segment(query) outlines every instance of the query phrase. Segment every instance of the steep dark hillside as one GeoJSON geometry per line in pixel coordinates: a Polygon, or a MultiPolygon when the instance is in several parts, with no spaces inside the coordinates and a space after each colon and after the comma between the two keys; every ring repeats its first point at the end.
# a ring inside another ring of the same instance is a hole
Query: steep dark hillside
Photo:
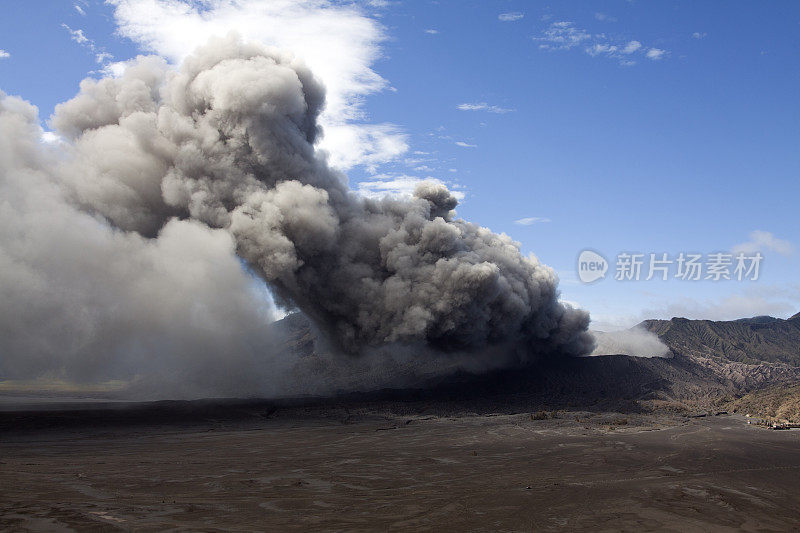
{"type": "Polygon", "coordinates": [[[784,385],[779,385],[754,391],[743,396],[730,404],[731,409],[738,412],[751,414],[758,417],[776,418],[780,420],[788,420],[794,422],[800,422],[800,386],[784,385]]]}
{"type": "MultiPolygon", "coordinates": [[[[673,333],[675,339],[684,338],[682,343],[667,342],[675,355],[671,358],[645,358],[611,354],[591,357],[567,358],[536,363],[524,368],[509,369],[474,375],[464,373],[434,378],[410,388],[346,394],[339,398],[356,403],[387,400],[437,405],[439,409],[450,402],[457,404],[453,409],[475,411],[522,411],[539,406],[630,409],[668,404],[691,409],[711,406],[726,398],[735,397],[750,391],[781,383],[796,383],[800,378],[800,367],[785,363],[753,360],[742,362],[718,357],[712,349],[693,351],[687,348],[702,344],[702,340],[689,337],[696,332],[717,343],[714,331],[696,325],[702,321],[684,321],[690,324],[680,336],[673,333]]],[[[276,324],[276,329],[286,336],[285,349],[294,353],[314,367],[313,361],[318,359],[318,335],[302,315],[292,315],[276,324]]],[[[732,331],[746,331],[755,346],[765,337],[772,339],[772,335],[753,333],[761,323],[788,322],[772,318],[741,321],[730,327],[732,331]]],[[[668,326],[674,321],[647,321],[653,326],[662,326],[666,334],[673,330],[668,326]]],[[[681,319],[677,319],[675,330],[681,330],[681,319]]],[[[800,327],[796,333],[800,338],[800,327]]],[[[795,345],[800,346],[799,337],[795,345]]]]}
{"type": "Polygon", "coordinates": [[[655,334],[676,353],[696,357],[701,357],[753,364],[764,362],[775,363],[783,363],[793,366],[800,366],[800,313],[786,320],[769,317],[758,317],[729,321],[691,320],[684,318],[673,318],[669,320],[646,320],[639,325],[655,334]]]}

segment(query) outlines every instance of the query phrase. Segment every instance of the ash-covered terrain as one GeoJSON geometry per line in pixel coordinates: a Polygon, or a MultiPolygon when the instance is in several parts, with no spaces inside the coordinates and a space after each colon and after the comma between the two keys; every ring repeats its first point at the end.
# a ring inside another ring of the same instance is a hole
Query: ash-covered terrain
{"type": "Polygon", "coordinates": [[[744,424],[742,418],[727,416],[695,419],[575,412],[540,421],[525,415],[439,417],[435,416],[264,419],[245,423],[209,419],[205,424],[182,428],[146,426],[40,435],[33,439],[2,439],[0,526],[2,530],[61,531],[168,530],[239,531],[267,530],[318,531],[443,531],[595,531],[599,530],[764,531],[792,530],[800,526],[797,514],[797,475],[800,462],[800,433],[768,431],[744,424]]]}
{"type": "MultiPolygon", "coordinates": [[[[414,387],[266,400],[214,400],[131,403],[49,399],[49,403],[6,402],[0,415],[0,528],[11,530],[326,530],[664,530],[785,530],[800,527],[796,511],[800,432],[769,430],[749,424],[743,414],[765,410],[764,416],[796,417],[798,369],[787,362],[750,358],[750,362],[731,361],[729,345],[747,349],[747,342],[779,343],[797,322],[759,319],[722,324],[683,320],[651,321],[671,350],[671,357],[592,356],[541,360],[520,367],[434,376],[414,387]],[[687,334],[700,328],[729,332],[719,352],[712,337],[694,340],[687,334]]],[[[311,323],[298,314],[277,322],[283,349],[302,361],[297,372],[329,372],[326,346],[311,323]]]]}

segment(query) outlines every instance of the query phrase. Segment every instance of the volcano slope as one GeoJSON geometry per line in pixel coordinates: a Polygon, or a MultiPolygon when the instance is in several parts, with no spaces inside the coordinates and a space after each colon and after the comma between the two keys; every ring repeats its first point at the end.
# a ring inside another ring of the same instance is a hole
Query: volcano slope
{"type": "MultiPolygon", "coordinates": [[[[725,410],[734,399],[755,392],[777,388],[794,392],[800,380],[800,368],[782,361],[756,360],[760,352],[753,351],[748,363],[729,360],[724,356],[728,348],[713,352],[709,341],[691,340],[689,333],[705,327],[704,321],[669,320],[643,323],[669,345],[672,354],[669,358],[616,355],[562,358],[533,362],[522,367],[501,369],[477,374],[462,372],[418,381],[415,386],[355,392],[339,392],[323,397],[297,397],[263,400],[230,399],[136,403],[91,401],[70,403],[66,409],[57,396],[26,406],[24,401],[7,401],[13,408],[0,411],[0,430],[15,431],[88,426],[191,423],[212,420],[244,420],[270,413],[290,417],[310,415],[337,418],[376,414],[391,416],[448,416],[527,413],[539,411],[575,411],[638,413],[658,412],[694,415],[725,410]]],[[[304,316],[295,313],[273,325],[286,355],[303,362],[298,372],[328,364],[326,348],[317,331],[304,316]]],[[[731,326],[735,331],[757,329],[762,338],[769,333],[759,326],[765,319],[752,319],[754,326],[740,320],[731,326]]],[[[782,333],[786,322],[772,319],[782,333]]],[[[728,335],[725,346],[736,342],[728,335]]]]}
{"type": "MultiPolygon", "coordinates": [[[[403,405],[407,410],[424,409],[428,404],[455,412],[465,409],[478,413],[494,412],[515,413],[538,408],[612,410],[633,412],[656,409],[695,412],[719,410],[734,398],[762,389],[800,383],[800,314],[788,320],[765,317],[728,322],[695,321],[677,318],[669,321],[646,321],[638,326],[654,333],[670,348],[671,357],[631,357],[611,354],[601,356],[553,359],[534,362],[523,367],[498,370],[477,375],[463,373],[429,380],[410,390],[387,390],[341,395],[336,401],[362,403],[386,401],[403,405]]],[[[302,315],[291,315],[279,323],[284,335],[283,349],[300,359],[313,360],[320,357],[320,345],[314,329],[302,315]]]]}

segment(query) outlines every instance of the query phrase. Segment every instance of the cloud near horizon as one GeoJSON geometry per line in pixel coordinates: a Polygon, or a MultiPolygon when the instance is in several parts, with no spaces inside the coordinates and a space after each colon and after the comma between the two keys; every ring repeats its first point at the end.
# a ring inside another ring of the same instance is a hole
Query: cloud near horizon
{"type": "Polygon", "coordinates": [[[685,296],[654,302],[649,306],[629,315],[611,315],[594,308],[592,316],[592,329],[611,331],[630,327],[647,319],[669,319],[675,317],[702,320],[733,320],[765,315],[781,318],[787,318],[800,311],[800,284],[787,284],[785,285],[751,285],[737,292],[718,298],[694,298],[685,296]]]}

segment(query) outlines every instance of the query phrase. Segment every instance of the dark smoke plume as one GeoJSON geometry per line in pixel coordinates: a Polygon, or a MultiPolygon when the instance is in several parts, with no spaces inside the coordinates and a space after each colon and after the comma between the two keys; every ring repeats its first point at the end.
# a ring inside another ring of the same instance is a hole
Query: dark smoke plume
{"type": "Polygon", "coordinates": [[[349,191],[344,177],[331,170],[313,145],[319,134],[316,121],[324,103],[324,90],[309,71],[291,57],[231,38],[214,40],[187,59],[178,74],[166,73],[157,61],[143,58],[120,79],[85,84],[78,97],[58,107],[52,124],[75,141],[82,163],[96,161],[97,149],[109,150],[109,138],[126,143],[126,159],[137,158],[135,177],[116,171],[132,165],[127,161],[105,161],[105,180],[85,179],[95,173],[83,173],[75,186],[85,202],[120,228],[151,236],[172,217],[191,218],[228,231],[236,240],[237,252],[287,301],[314,317],[346,350],[355,351],[366,345],[422,340],[446,350],[479,348],[513,339],[538,352],[585,353],[589,347],[586,314],[558,304],[555,278],[550,270],[522,256],[512,240],[454,217],[456,200],[445,187],[422,184],[411,200],[366,200],[349,191]]]}
{"type": "MultiPolygon", "coordinates": [[[[322,134],[316,120],[324,104],[324,89],[307,68],[292,56],[232,37],[212,40],[174,70],[156,57],[141,57],[131,63],[121,77],[84,81],[76,98],[58,106],[50,124],[68,141],[50,161],[39,155],[14,165],[53,176],[69,202],[118,228],[110,235],[148,250],[179,230],[211,233],[221,242],[229,238],[237,254],[271,287],[280,304],[301,309],[343,350],[356,353],[387,344],[426,346],[434,350],[489,357],[497,346],[531,357],[586,354],[592,350],[588,313],[559,303],[554,272],[533,257],[525,258],[511,239],[455,217],[456,198],[442,185],[421,184],[411,199],[366,199],[349,190],[345,176],[331,169],[313,144],[322,134]]],[[[210,276],[197,283],[216,283],[210,276]]],[[[7,115],[11,99],[4,100],[7,115]]]]}

